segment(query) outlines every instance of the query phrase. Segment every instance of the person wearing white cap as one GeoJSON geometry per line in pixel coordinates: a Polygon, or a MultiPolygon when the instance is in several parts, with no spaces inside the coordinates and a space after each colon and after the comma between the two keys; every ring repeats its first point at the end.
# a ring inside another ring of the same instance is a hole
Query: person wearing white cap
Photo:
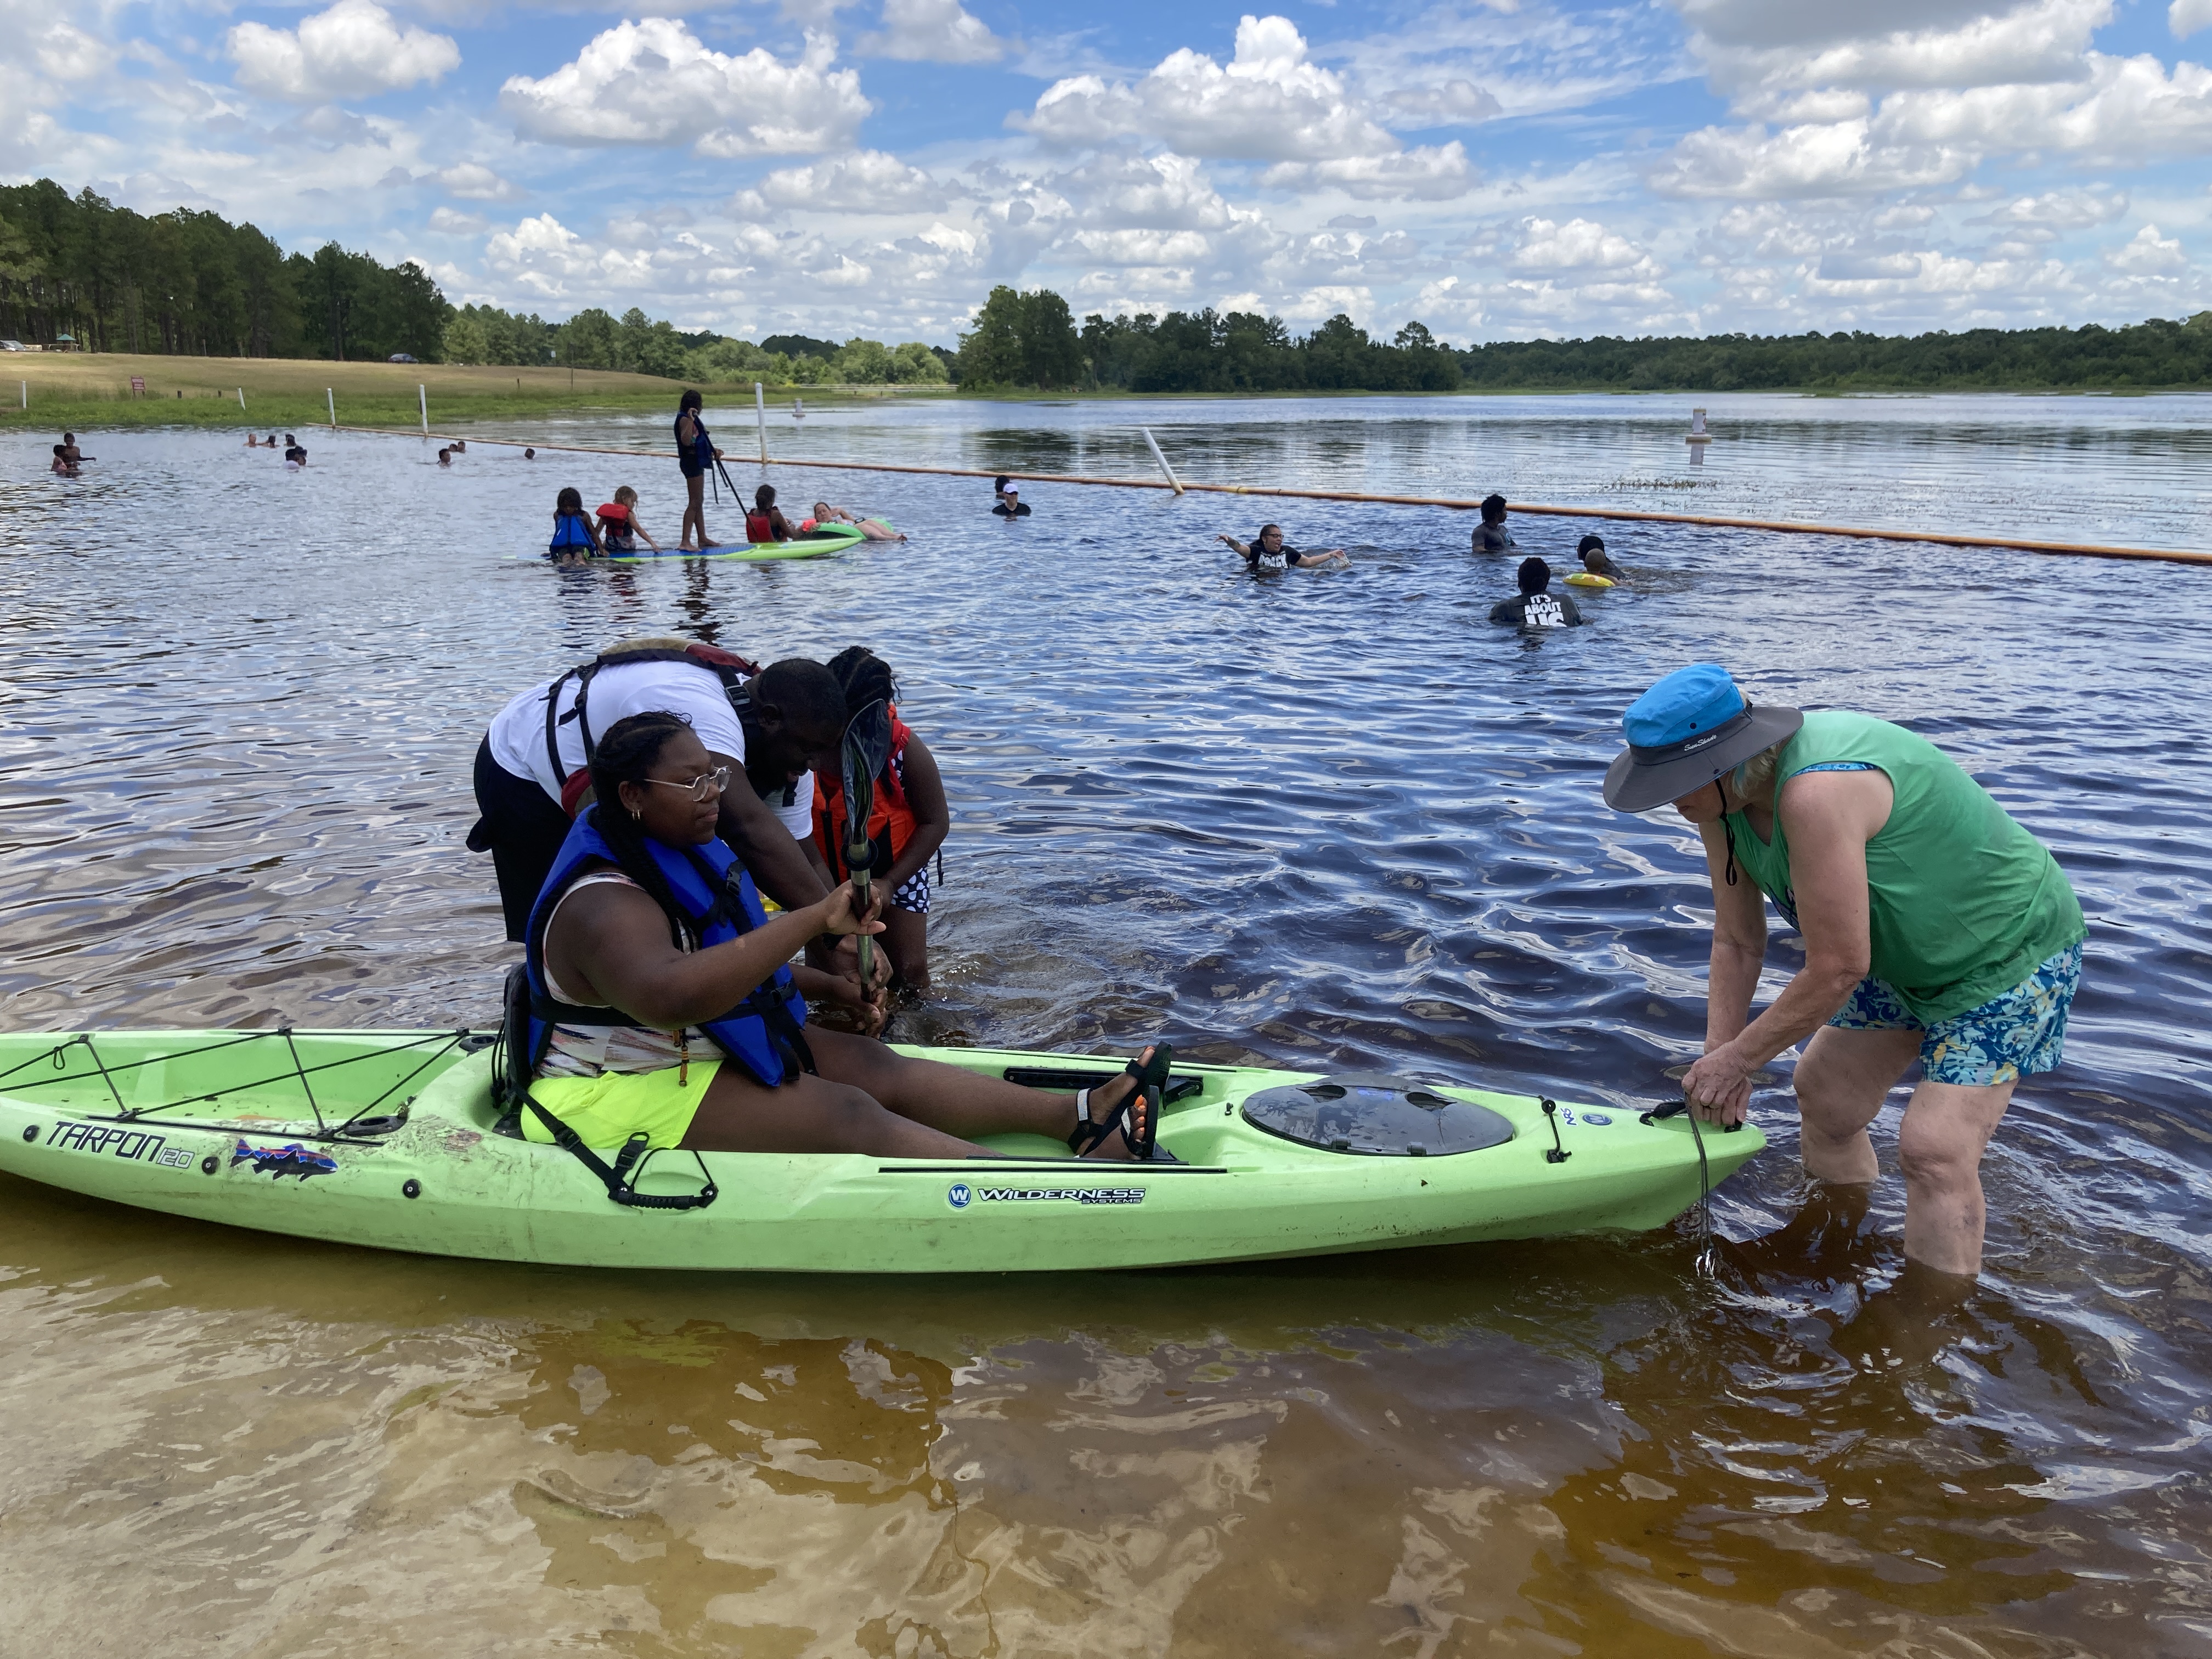
{"type": "Polygon", "coordinates": [[[1683,1078],[1683,1095],[1701,1120],[1734,1125],[1746,1118],[1753,1075],[1785,1048],[1810,1037],[1794,1074],[1807,1173],[1828,1183],[1869,1184],[1880,1172],[1868,1131],[1891,1090],[1917,1060],[1923,1072],[1899,1127],[1899,1153],[1906,1183],[1905,1257],[1936,1272],[1972,1277],[1980,1267],[1985,1218],[1978,1164],[2021,1077],[2056,1068],[2081,968],[2085,925],[2075,893],[2051,854],[1947,755],[1909,730],[1864,714],[1751,705],[1720,665],[1703,663],[1663,677],[1630,707],[1622,721],[1629,745],[1610,765],[1603,789],[1609,805],[1638,813],[1669,802],[1701,833],[1715,907],[1705,1053],[1683,1078]],[[1766,946],[1766,898],[1802,936],[1805,963],[1765,1012],[1750,1018],[1766,946]]]}
{"type": "Polygon", "coordinates": [[[1031,514],[1031,508],[1018,499],[1018,488],[1007,477],[998,477],[994,489],[994,505],[991,510],[994,514],[1009,520],[1031,514]]]}

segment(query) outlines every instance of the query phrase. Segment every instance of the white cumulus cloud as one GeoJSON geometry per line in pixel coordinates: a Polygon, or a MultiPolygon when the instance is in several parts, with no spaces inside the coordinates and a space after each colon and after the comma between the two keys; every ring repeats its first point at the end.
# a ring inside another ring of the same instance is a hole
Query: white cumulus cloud
{"type": "Polygon", "coordinates": [[[883,151],[861,150],[805,166],[772,172],[761,180],[757,191],[765,204],[774,207],[848,213],[908,213],[927,211],[943,205],[944,191],[927,173],[883,151]]]}
{"type": "Polygon", "coordinates": [[[2179,240],[2163,237],[2155,223],[2145,223],[2131,240],[2106,255],[2106,262],[2117,270],[2136,274],[2161,274],[2180,270],[2187,267],[2189,261],[2179,240]]]}
{"type": "Polygon", "coordinates": [[[862,37],[859,50],[870,55],[896,59],[955,64],[992,63],[1005,55],[1008,46],[956,0],[884,0],[881,31],[862,37]]]}
{"type": "Polygon", "coordinates": [[[437,171],[433,176],[449,195],[459,199],[503,202],[520,199],[526,192],[488,167],[477,163],[461,162],[437,171]]]}
{"type": "Polygon", "coordinates": [[[2184,39],[2212,26],[2212,0],[2173,0],[2167,13],[2170,30],[2177,39],[2184,39]]]}
{"type": "Polygon", "coordinates": [[[734,57],[707,48],[678,19],[655,17],[622,23],[590,40],[574,60],[542,78],[511,76],[501,88],[501,100],[522,137],[566,145],[692,145],[700,155],[723,158],[842,149],[851,146],[871,106],[861,92],[856,71],[833,69],[836,42],[829,35],[810,33],[799,59],[787,63],[760,47],[734,57]]]}
{"type": "Polygon", "coordinates": [[[1357,198],[1370,200],[1396,199],[1445,200],[1465,195],[1477,180],[1462,144],[1456,140],[1440,147],[1424,146],[1382,155],[1354,156],[1310,163],[1281,162],[1262,173],[1261,182],[1271,187],[1306,192],[1331,186],[1357,198]]]}
{"type": "Polygon", "coordinates": [[[1351,100],[1341,77],[1308,61],[1306,40],[1286,18],[1244,15],[1237,30],[1235,58],[1225,68],[1209,56],[1184,48],[1174,52],[1134,84],[1086,75],[1064,78],[1048,88],[1028,115],[1012,118],[1011,124],[1052,143],[1081,147],[1120,139],[1165,143],[1182,153],[1201,157],[1316,162],[1356,156],[1387,155],[1399,148],[1390,134],[1351,100]]]}
{"type": "Polygon", "coordinates": [[[460,52],[453,39],[410,25],[403,27],[375,0],[339,0],[327,9],[303,19],[295,31],[279,30],[252,21],[234,27],[226,38],[226,52],[237,66],[235,79],[241,88],[289,101],[318,102],[330,99],[365,97],[438,80],[460,64],[460,52]]]}

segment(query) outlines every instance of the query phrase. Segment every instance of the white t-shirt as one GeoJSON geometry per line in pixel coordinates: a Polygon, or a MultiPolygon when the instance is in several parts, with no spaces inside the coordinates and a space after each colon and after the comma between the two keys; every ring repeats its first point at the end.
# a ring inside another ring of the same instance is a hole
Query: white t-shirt
{"type": "MultiPolygon", "coordinates": [[[[672,712],[687,720],[706,749],[744,763],[745,753],[744,732],[719,676],[710,668],[690,662],[656,660],[604,668],[592,678],[586,709],[595,742],[618,720],[645,712],[672,712]]],[[[494,761],[513,775],[532,778],[557,803],[565,777],[586,764],[580,721],[556,725],[562,770],[557,776],[552,769],[545,741],[545,711],[550,680],[514,698],[490,724],[489,739],[494,761]]],[[[790,789],[768,799],[771,809],[797,841],[811,837],[814,775],[809,770],[790,789]]],[[[572,677],[562,683],[556,720],[574,708],[579,683],[572,677]]],[[[743,787],[742,777],[732,780],[732,787],[743,787]]]]}

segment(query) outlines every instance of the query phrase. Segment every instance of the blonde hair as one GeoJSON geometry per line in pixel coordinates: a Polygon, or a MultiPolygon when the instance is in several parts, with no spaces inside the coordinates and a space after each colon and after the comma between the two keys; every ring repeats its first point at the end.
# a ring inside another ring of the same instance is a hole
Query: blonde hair
{"type": "Polygon", "coordinates": [[[614,501],[619,505],[635,505],[637,500],[637,493],[633,488],[624,485],[617,488],[614,494],[614,501]]]}
{"type": "Polygon", "coordinates": [[[1788,742],[1786,738],[1752,756],[1735,769],[1735,783],[1738,793],[1749,802],[1771,798],[1773,793],[1783,749],[1788,742]]]}

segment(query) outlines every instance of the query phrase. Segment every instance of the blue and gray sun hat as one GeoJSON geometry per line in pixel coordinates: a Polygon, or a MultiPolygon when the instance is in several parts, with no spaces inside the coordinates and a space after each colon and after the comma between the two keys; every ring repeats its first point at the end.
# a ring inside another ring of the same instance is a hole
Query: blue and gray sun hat
{"type": "Polygon", "coordinates": [[[1753,705],[1744,697],[1723,666],[1701,663],[1674,672],[1660,679],[1629,707],[1621,722],[1629,745],[1608,767],[1602,793],[1609,806],[1638,813],[1680,798],[1715,781],[1736,765],[1797,732],[1804,721],[1801,710],[1753,705]]]}

